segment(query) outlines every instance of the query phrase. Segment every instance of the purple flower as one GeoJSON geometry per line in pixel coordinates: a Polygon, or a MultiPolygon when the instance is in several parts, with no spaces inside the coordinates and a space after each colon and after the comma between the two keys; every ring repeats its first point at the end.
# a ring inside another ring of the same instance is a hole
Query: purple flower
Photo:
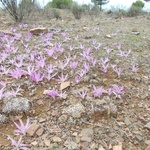
{"type": "Polygon", "coordinates": [[[131,68],[132,72],[136,72],[138,69],[138,68],[135,64],[131,66],[131,68]]]}
{"type": "Polygon", "coordinates": [[[59,95],[56,89],[54,87],[52,90],[47,92],[47,95],[53,98],[57,97],[59,95]]]}
{"type": "Polygon", "coordinates": [[[23,77],[21,76],[24,75],[24,71],[21,69],[15,68],[17,69],[15,69],[10,72],[10,76],[16,79],[23,77]]]}
{"type": "Polygon", "coordinates": [[[20,127],[15,121],[14,123],[17,128],[17,130],[14,130],[14,132],[19,133],[25,135],[26,135],[26,133],[29,127],[30,119],[28,118],[25,126],[21,119],[19,119],[20,125],[20,127]]]}
{"type": "Polygon", "coordinates": [[[58,93],[58,97],[63,98],[63,97],[66,93],[66,91],[64,92],[62,92],[62,89],[60,93],[58,93]]]}
{"type": "Polygon", "coordinates": [[[4,86],[0,91],[0,101],[3,97],[4,93],[4,86]]]}
{"type": "Polygon", "coordinates": [[[66,77],[62,72],[61,76],[58,76],[59,79],[56,81],[62,82],[66,81],[68,78],[68,74],[66,74],[66,77]]]}
{"type": "Polygon", "coordinates": [[[54,54],[54,49],[49,49],[51,50],[47,50],[46,49],[48,56],[52,57],[54,54]]]}
{"type": "Polygon", "coordinates": [[[117,74],[119,78],[123,70],[122,68],[116,68],[114,70],[117,74]]]}
{"type": "Polygon", "coordinates": [[[92,64],[94,68],[96,64],[97,63],[97,59],[95,59],[92,57],[91,57],[90,61],[92,64]]]}
{"type": "Polygon", "coordinates": [[[79,71],[78,75],[81,77],[84,77],[82,76],[86,75],[87,71],[84,69],[83,69],[79,71]]]}
{"type": "Polygon", "coordinates": [[[36,71],[34,67],[35,66],[28,65],[27,67],[27,71],[23,71],[30,76],[33,74],[31,73],[34,73],[36,71]]]}
{"type": "Polygon", "coordinates": [[[103,58],[101,58],[101,62],[103,66],[104,65],[109,61],[109,58],[107,57],[103,58]]]}
{"type": "Polygon", "coordinates": [[[36,60],[36,66],[39,68],[44,68],[45,64],[45,62],[46,58],[41,56],[39,56],[39,60],[36,60]]]}
{"type": "Polygon", "coordinates": [[[110,48],[106,49],[107,54],[110,54],[112,50],[113,49],[108,49],[110,48]]]}
{"type": "Polygon", "coordinates": [[[109,64],[105,65],[102,65],[102,66],[101,70],[106,73],[108,70],[108,66],[109,64]]]}
{"type": "Polygon", "coordinates": [[[70,62],[70,67],[74,68],[73,69],[77,68],[78,62],[76,61],[72,61],[74,62],[70,62]]]}
{"type": "Polygon", "coordinates": [[[10,71],[10,69],[6,69],[6,67],[1,65],[0,68],[1,71],[3,72],[1,73],[7,75],[10,71]]]}
{"type": "Polygon", "coordinates": [[[60,62],[59,60],[59,65],[61,69],[61,70],[65,70],[65,66],[66,67],[68,63],[60,62]]]}
{"type": "Polygon", "coordinates": [[[115,96],[120,97],[120,95],[124,94],[124,86],[113,85],[112,89],[111,87],[112,92],[115,96]]]}
{"type": "Polygon", "coordinates": [[[85,98],[87,94],[87,91],[81,90],[83,91],[79,91],[78,93],[80,98],[81,97],[82,99],[86,99],[85,98]]]}
{"type": "Polygon", "coordinates": [[[18,95],[22,95],[22,94],[18,92],[22,91],[21,87],[20,89],[20,84],[15,91],[13,88],[11,92],[7,92],[7,95],[11,95],[15,97],[18,95]]]}
{"type": "Polygon", "coordinates": [[[90,65],[89,64],[85,62],[84,65],[84,69],[85,67],[86,72],[89,72],[90,68],[90,65]]]}
{"type": "Polygon", "coordinates": [[[73,51],[75,48],[75,46],[70,45],[69,47],[70,51],[73,51]]]}
{"type": "Polygon", "coordinates": [[[78,83],[81,81],[82,81],[82,77],[80,76],[76,76],[73,80],[73,82],[77,84],[78,83]]]}
{"type": "Polygon", "coordinates": [[[120,50],[118,50],[120,51],[116,54],[122,57],[126,57],[127,58],[131,51],[130,49],[128,52],[120,50]]]}
{"type": "Polygon", "coordinates": [[[40,72],[32,72],[32,74],[30,76],[31,80],[37,83],[41,81],[43,81],[44,75],[40,72]]]}
{"type": "Polygon", "coordinates": [[[94,90],[93,90],[92,94],[93,92],[94,97],[101,97],[103,93],[104,89],[103,91],[103,87],[96,88],[94,84],[93,86],[94,90]]]}
{"type": "Polygon", "coordinates": [[[13,147],[14,145],[17,150],[30,150],[26,147],[29,145],[25,144],[22,144],[21,141],[22,141],[22,137],[19,137],[21,138],[17,141],[16,141],[10,137],[9,138],[11,141],[11,145],[12,143],[13,147]]]}

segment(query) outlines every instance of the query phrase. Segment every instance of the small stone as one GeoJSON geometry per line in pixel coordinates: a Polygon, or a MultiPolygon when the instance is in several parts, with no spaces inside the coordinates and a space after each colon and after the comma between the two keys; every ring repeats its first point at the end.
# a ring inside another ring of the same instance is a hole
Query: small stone
{"type": "Polygon", "coordinates": [[[44,130],[45,129],[41,128],[37,130],[36,134],[39,136],[41,136],[43,134],[44,130]]]}
{"type": "Polygon", "coordinates": [[[136,135],[135,137],[140,143],[143,139],[140,135],[136,135]]]}
{"type": "Polygon", "coordinates": [[[39,118],[39,122],[42,123],[46,121],[46,118],[39,118]]]}
{"type": "Polygon", "coordinates": [[[150,140],[146,140],[145,143],[146,145],[150,145],[150,140]]]}
{"type": "Polygon", "coordinates": [[[62,142],[62,141],[59,137],[55,136],[53,138],[52,136],[52,141],[58,143],[62,142]]]}
{"type": "Polygon", "coordinates": [[[58,120],[61,122],[63,122],[67,121],[68,117],[68,116],[64,114],[65,115],[61,115],[58,120]]]}
{"type": "Polygon", "coordinates": [[[106,150],[102,147],[104,146],[99,146],[98,150],[106,150]]]}
{"type": "Polygon", "coordinates": [[[149,130],[150,130],[150,122],[148,123],[143,127],[145,128],[149,130]]]}
{"type": "Polygon", "coordinates": [[[93,142],[90,146],[91,149],[93,150],[97,149],[97,145],[94,143],[93,142]]]}
{"type": "Polygon", "coordinates": [[[83,136],[82,138],[81,136],[81,141],[86,142],[92,142],[92,138],[87,136],[83,136]]]}
{"type": "Polygon", "coordinates": [[[64,146],[68,148],[68,150],[76,150],[78,146],[77,143],[76,143],[73,141],[65,141],[64,146]]]}
{"type": "Polygon", "coordinates": [[[107,38],[111,39],[112,37],[112,36],[108,34],[104,36],[106,37],[104,38],[107,38]]]}
{"type": "Polygon", "coordinates": [[[81,141],[88,142],[92,142],[93,136],[93,129],[91,128],[84,128],[86,129],[82,129],[81,134],[81,141]]]}
{"type": "Polygon", "coordinates": [[[62,82],[60,86],[60,90],[63,90],[70,86],[70,81],[65,81],[67,82],[62,82]]]}
{"type": "Polygon", "coordinates": [[[129,126],[131,123],[128,117],[127,118],[126,116],[124,121],[127,126],[129,126]]]}
{"type": "Polygon", "coordinates": [[[40,105],[38,106],[43,106],[44,104],[43,100],[40,100],[36,101],[36,104],[40,105]]]}
{"type": "Polygon", "coordinates": [[[77,132],[74,132],[72,135],[76,137],[78,134],[77,132]]]}
{"type": "Polygon", "coordinates": [[[32,124],[31,124],[27,131],[27,132],[29,135],[30,136],[34,136],[36,132],[40,127],[40,125],[34,123],[32,124]]]}
{"type": "Polygon", "coordinates": [[[38,35],[42,33],[44,34],[48,33],[48,29],[43,27],[44,28],[41,27],[37,27],[39,28],[34,28],[30,30],[30,34],[31,33],[34,35],[38,35]]]}
{"type": "Polygon", "coordinates": [[[150,150],[150,145],[145,149],[146,150],[150,150]]]}
{"type": "Polygon", "coordinates": [[[50,146],[51,146],[50,140],[48,139],[44,139],[44,144],[49,147],[50,146]]]}
{"type": "Polygon", "coordinates": [[[118,122],[119,127],[120,126],[124,126],[126,124],[123,122],[118,122]]]}
{"type": "Polygon", "coordinates": [[[138,31],[135,27],[134,29],[133,27],[132,32],[138,32],[138,31]]]}
{"type": "Polygon", "coordinates": [[[36,141],[35,141],[30,144],[34,146],[35,146],[39,143],[36,141]]]}

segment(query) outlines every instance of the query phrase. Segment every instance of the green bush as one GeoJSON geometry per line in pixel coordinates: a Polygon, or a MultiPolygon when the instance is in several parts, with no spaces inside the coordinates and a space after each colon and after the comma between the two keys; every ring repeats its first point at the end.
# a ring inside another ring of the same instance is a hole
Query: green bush
{"type": "Polygon", "coordinates": [[[143,8],[145,4],[140,0],[135,1],[137,2],[132,3],[132,7],[131,5],[132,8],[133,6],[141,9],[143,8]]]}
{"type": "Polygon", "coordinates": [[[46,7],[50,7],[54,8],[63,9],[70,8],[70,7],[73,2],[72,0],[52,0],[52,2],[49,2],[46,6],[46,7]]]}
{"type": "Polygon", "coordinates": [[[81,19],[82,13],[82,7],[75,2],[74,2],[71,7],[71,10],[73,14],[76,19],[81,19]]]}
{"type": "Polygon", "coordinates": [[[135,6],[131,6],[129,10],[127,12],[127,16],[130,17],[138,16],[143,14],[144,13],[141,8],[135,6]]]}

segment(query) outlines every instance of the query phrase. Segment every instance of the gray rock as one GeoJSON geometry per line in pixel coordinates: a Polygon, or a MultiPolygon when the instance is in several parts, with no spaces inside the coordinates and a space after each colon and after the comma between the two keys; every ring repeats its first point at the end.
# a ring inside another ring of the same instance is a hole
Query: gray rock
{"type": "Polygon", "coordinates": [[[30,106],[29,102],[30,101],[26,98],[16,97],[18,98],[13,98],[7,101],[4,105],[2,109],[2,112],[6,113],[17,112],[23,112],[24,110],[24,112],[28,111],[30,106]]]}
{"type": "Polygon", "coordinates": [[[73,141],[65,141],[64,146],[67,147],[68,150],[76,150],[78,146],[78,144],[73,141]]]}
{"type": "Polygon", "coordinates": [[[93,136],[93,129],[91,128],[84,128],[86,129],[82,129],[81,134],[81,141],[88,142],[92,142],[93,136]]]}
{"type": "Polygon", "coordinates": [[[150,122],[148,123],[143,127],[145,128],[149,130],[150,130],[150,122]]]}
{"type": "Polygon", "coordinates": [[[126,116],[124,121],[127,126],[129,126],[131,123],[128,117],[127,118],[126,116]]]}
{"type": "Polygon", "coordinates": [[[78,103],[74,105],[71,105],[63,110],[63,113],[67,113],[70,114],[75,118],[80,118],[82,113],[85,112],[85,107],[80,103],[78,103]]]}

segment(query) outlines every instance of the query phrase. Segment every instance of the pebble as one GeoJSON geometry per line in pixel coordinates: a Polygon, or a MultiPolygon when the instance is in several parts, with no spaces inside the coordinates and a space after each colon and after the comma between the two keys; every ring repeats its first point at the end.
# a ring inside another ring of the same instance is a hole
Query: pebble
{"type": "Polygon", "coordinates": [[[145,128],[149,130],[150,130],[150,122],[149,122],[143,127],[145,128]]]}
{"type": "Polygon", "coordinates": [[[27,131],[27,133],[30,135],[28,136],[33,136],[37,133],[36,132],[40,127],[40,125],[34,123],[32,124],[31,124],[27,131]]]}
{"type": "Polygon", "coordinates": [[[55,136],[53,138],[52,136],[52,141],[58,143],[62,142],[62,141],[59,137],[55,136]]]}

